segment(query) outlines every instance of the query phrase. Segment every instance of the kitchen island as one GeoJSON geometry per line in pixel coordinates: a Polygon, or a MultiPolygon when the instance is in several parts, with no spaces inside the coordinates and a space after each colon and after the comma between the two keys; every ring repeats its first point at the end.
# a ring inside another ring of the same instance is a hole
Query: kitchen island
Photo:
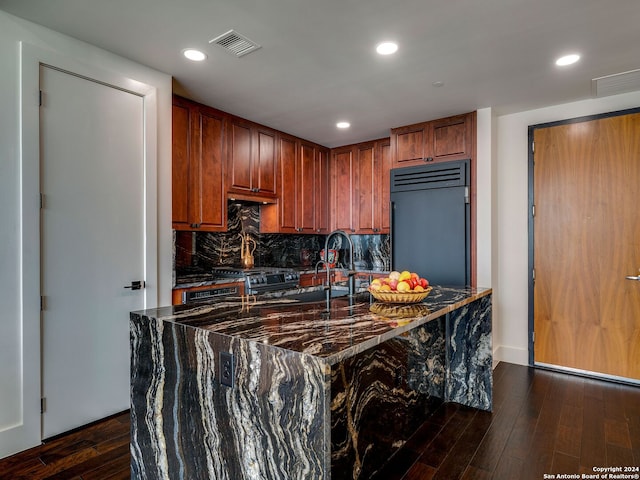
{"type": "Polygon", "coordinates": [[[491,289],[435,288],[423,303],[398,307],[375,302],[368,293],[309,302],[309,295],[270,297],[230,297],[203,305],[166,307],[131,313],[131,429],[132,479],[363,479],[372,477],[442,402],[455,402],[485,410],[492,410],[491,289]]]}

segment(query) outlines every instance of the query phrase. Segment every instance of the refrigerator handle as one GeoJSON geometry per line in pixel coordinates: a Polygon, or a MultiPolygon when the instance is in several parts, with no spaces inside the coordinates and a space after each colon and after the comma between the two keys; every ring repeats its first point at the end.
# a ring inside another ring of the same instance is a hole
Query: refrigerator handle
{"type": "Polygon", "coordinates": [[[390,199],[389,212],[389,223],[390,227],[389,232],[389,250],[390,256],[389,269],[391,272],[394,268],[393,251],[393,246],[394,224],[394,218],[395,202],[390,199]]]}

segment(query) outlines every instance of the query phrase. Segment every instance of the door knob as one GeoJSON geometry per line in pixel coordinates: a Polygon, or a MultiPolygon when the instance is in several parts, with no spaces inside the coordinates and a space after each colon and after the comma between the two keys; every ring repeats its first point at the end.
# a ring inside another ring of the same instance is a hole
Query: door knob
{"type": "Polygon", "coordinates": [[[131,285],[123,287],[126,289],[137,290],[141,289],[145,287],[145,282],[143,281],[133,281],[132,280],[131,285]]]}

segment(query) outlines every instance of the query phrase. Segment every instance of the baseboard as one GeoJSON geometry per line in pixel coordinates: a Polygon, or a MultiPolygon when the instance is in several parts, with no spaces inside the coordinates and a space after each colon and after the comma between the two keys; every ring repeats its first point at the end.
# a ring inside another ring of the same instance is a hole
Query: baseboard
{"type": "Polygon", "coordinates": [[[493,367],[495,368],[498,362],[502,361],[515,364],[527,366],[528,364],[528,350],[520,348],[505,346],[499,346],[494,348],[493,355],[493,367]]]}

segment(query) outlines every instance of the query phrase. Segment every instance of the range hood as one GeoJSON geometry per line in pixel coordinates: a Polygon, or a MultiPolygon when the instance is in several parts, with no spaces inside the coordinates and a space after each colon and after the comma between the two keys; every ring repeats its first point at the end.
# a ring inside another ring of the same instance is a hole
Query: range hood
{"type": "Polygon", "coordinates": [[[249,194],[237,193],[228,193],[227,196],[228,200],[234,202],[243,203],[260,204],[264,205],[269,204],[273,204],[277,203],[277,198],[266,196],[262,196],[254,194],[249,194]]]}

